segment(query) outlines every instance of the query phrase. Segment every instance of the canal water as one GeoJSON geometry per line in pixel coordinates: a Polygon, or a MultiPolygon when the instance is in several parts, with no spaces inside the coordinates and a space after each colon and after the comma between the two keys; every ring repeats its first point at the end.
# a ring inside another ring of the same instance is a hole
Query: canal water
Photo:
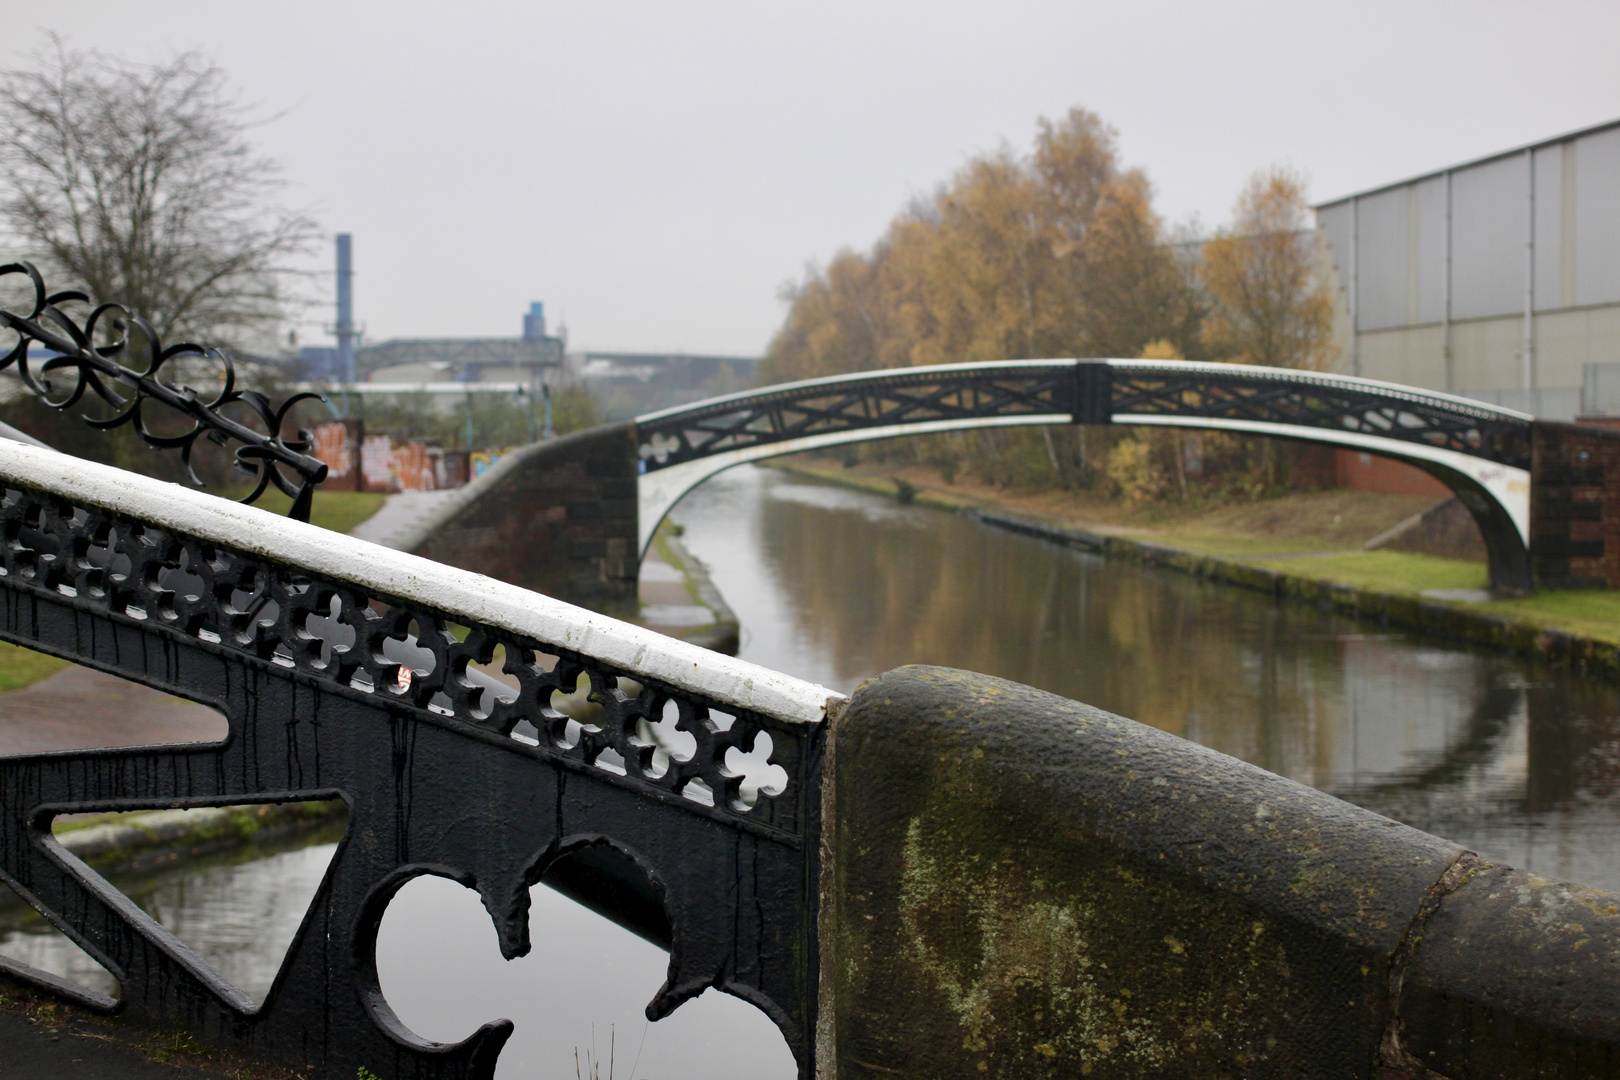
{"type": "MultiPolygon", "coordinates": [[[[907,663],[945,664],[1017,680],[1151,724],[1470,846],[1486,856],[1549,875],[1620,890],[1620,686],[1555,667],[1428,639],[1174,574],[1116,563],[954,516],[761,468],[743,467],[715,477],[687,497],[671,515],[742,622],[742,657],[847,692],[868,677],[907,663]]],[[[379,941],[379,968],[386,997],[409,1027],[428,1038],[452,1041],[503,1015],[518,1025],[499,1066],[501,1078],[559,1077],[601,1073],[646,1080],[786,1080],[795,1074],[790,1053],[763,1013],[713,990],[653,1025],[640,1012],[664,978],[666,954],[543,887],[532,890],[534,953],[512,964],[500,960],[491,923],[473,893],[445,879],[425,878],[404,888],[386,915],[379,941]]],[[[263,997],[305,904],[335,850],[331,836],[308,840],[116,884],[253,997],[263,997]]],[[[0,952],[112,991],[111,978],[15,906],[0,909],[0,952]]]]}
{"type": "Polygon", "coordinates": [[[741,657],[847,692],[871,676],[911,662],[947,665],[1015,680],[1150,724],[1468,846],[1490,859],[1620,892],[1620,685],[1558,667],[1420,636],[1172,572],[1132,566],[947,514],[757,466],[725,472],[692,492],[671,515],[741,620],[741,657]]]}

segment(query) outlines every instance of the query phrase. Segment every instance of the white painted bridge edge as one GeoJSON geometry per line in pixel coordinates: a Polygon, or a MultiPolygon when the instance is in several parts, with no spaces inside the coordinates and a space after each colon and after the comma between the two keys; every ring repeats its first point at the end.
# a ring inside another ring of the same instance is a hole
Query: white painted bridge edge
{"type": "MultiPolygon", "coordinates": [[[[644,554],[658,525],[685,493],[716,473],[745,463],[830,446],[902,436],[991,427],[1073,423],[1068,412],[915,422],[840,431],[729,450],[638,476],[639,545],[644,554]]],[[[1482,460],[1456,451],[1362,433],[1269,422],[1123,413],[1111,416],[1114,423],[1236,431],[1329,443],[1406,460],[1420,459],[1443,465],[1476,481],[1504,508],[1528,547],[1530,508],[1530,472],[1482,460]]],[[[1432,403],[1461,407],[1482,416],[1530,422],[1533,416],[1457,396],[1364,378],[1278,368],[1205,362],[1108,359],[1099,361],[1126,372],[1155,371],[1250,375],[1267,379],[1371,391],[1417,403],[1432,403]]],[[[699,403],[704,407],[751,399],[773,391],[837,386],[883,375],[922,375],[1004,368],[1075,366],[1083,361],[1071,358],[943,365],[847,374],[734,393],[699,403]]],[[[690,410],[688,404],[637,417],[640,425],[690,410]]]]}
{"type": "Polygon", "coordinates": [[[573,650],[627,673],[705,696],[727,706],[759,712],[787,722],[814,723],[824,720],[829,705],[844,698],[827,688],[726,656],[494,579],[381,546],[203,492],[9,440],[0,440],[0,481],[53,494],[80,506],[124,514],[174,532],[303,569],[335,580],[536,641],[573,650]]]}

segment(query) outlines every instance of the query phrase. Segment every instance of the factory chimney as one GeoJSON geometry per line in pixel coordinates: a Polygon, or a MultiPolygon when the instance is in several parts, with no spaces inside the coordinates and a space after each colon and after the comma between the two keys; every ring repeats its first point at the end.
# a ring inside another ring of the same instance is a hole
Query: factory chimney
{"type": "Polygon", "coordinates": [[[337,292],[337,319],[334,331],[337,338],[337,375],[343,383],[353,383],[356,377],[355,366],[355,327],[353,319],[352,288],[352,236],[347,233],[336,234],[337,292]]]}

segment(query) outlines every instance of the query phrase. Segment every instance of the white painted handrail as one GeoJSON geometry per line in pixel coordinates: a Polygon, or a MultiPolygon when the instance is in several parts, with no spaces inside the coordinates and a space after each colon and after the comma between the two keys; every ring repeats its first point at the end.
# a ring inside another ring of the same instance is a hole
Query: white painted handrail
{"type": "Polygon", "coordinates": [[[727,656],[488,577],[387,548],[185,487],[10,440],[0,440],[0,481],[48,492],[81,506],[124,514],[164,529],[304,569],[352,585],[594,658],[623,671],[787,722],[816,723],[825,719],[829,705],[845,699],[827,688],[727,656]]]}

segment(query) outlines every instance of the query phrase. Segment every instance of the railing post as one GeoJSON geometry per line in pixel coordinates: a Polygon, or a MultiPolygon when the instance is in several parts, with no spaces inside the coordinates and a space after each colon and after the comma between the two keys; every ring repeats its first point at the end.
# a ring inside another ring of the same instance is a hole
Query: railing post
{"type": "Polygon", "coordinates": [[[1111,423],[1112,414],[1112,370],[1105,361],[1081,361],[1074,366],[1075,388],[1073,406],[1073,422],[1077,424],[1096,425],[1111,423]]]}

